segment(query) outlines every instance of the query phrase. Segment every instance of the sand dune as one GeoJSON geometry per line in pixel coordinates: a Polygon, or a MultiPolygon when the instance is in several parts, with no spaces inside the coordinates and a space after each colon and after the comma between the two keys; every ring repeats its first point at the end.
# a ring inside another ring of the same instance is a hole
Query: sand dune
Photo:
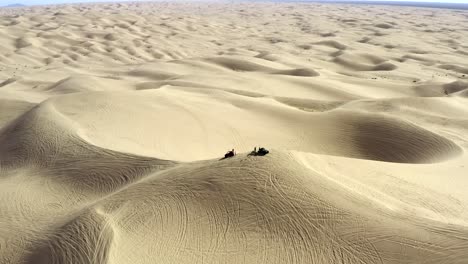
{"type": "Polygon", "coordinates": [[[466,165],[468,161],[468,92],[466,30],[468,15],[465,11],[402,7],[285,3],[189,3],[121,3],[117,4],[88,4],[0,9],[0,216],[0,263],[306,263],[465,264],[468,260],[468,185],[466,165]],[[266,146],[271,153],[264,157],[248,155],[255,146],[266,146]],[[239,153],[234,158],[220,159],[232,147],[239,153]]]}

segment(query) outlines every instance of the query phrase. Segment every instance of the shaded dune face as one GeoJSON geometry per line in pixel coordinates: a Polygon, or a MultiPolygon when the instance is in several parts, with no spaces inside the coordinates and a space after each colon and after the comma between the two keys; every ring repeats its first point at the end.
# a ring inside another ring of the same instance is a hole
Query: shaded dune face
{"type": "Polygon", "coordinates": [[[349,60],[345,58],[340,57],[336,57],[334,60],[336,63],[353,69],[353,70],[364,71],[390,71],[396,69],[396,66],[390,63],[383,63],[375,65],[371,65],[357,62],[349,60]]]}
{"type": "Polygon", "coordinates": [[[53,236],[48,240],[39,242],[38,245],[28,257],[27,255],[26,263],[48,264],[69,263],[109,263],[109,256],[114,237],[114,231],[113,227],[104,216],[100,215],[96,210],[89,210],[89,212],[85,212],[64,225],[54,232],[53,236]]]}
{"type": "Polygon", "coordinates": [[[76,126],[59,114],[51,104],[45,103],[32,109],[1,130],[0,131],[0,166],[4,169],[16,169],[26,166],[32,166],[49,175],[49,177],[67,186],[72,186],[77,190],[99,193],[104,193],[112,191],[138,179],[148,172],[172,166],[175,162],[137,156],[108,150],[91,145],[79,137],[75,132],[76,126]]]}
{"type": "Polygon", "coordinates": [[[468,128],[467,33],[468,16],[461,11],[402,7],[300,3],[125,3],[116,3],[0,9],[0,211],[0,264],[99,264],[210,263],[437,264],[467,264],[468,257],[468,195],[467,168],[468,128]],[[265,147],[270,151],[266,156],[248,155],[254,148],[265,147]],[[225,152],[234,148],[238,155],[223,159],[225,152]]]}
{"type": "Polygon", "coordinates": [[[414,125],[404,122],[399,122],[395,120],[390,120],[382,118],[363,118],[348,124],[355,129],[355,136],[351,140],[360,152],[360,158],[390,162],[405,163],[425,163],[440,162],[461,154],[464,151],[457,145],[443,137],[414,125]]]}
{"type": "Polygon", "coordinates": [[[36,104],[15,100],[0,100],[0,112],[4,113],[0,116],[0,129],[1,129],[6,125],[20,116],[25,112],[32,108],[36,104]]]}
{"type": "Polygon", "coordinates": [[[450,83],[442,84],[437,83],[429,84],[425,84],[417,86],[414,88],[416,92],[422,96],[429,96],[433,97],[440,96],[455,96],[466,97],[466,92],[468,89],[468,83],[464,81],[455,81],[450,83]]]}
{"type": "Polygon", "coordinates": [[[279,66],[284,68],[284,66],[272,63],[267,63],[268,61],[263,60],[259,60],[249,61],[231,58],[221,57],[208,59],[206,60],[212,63],[234,71],[249,72],[261,72],[273,74],[283,75],[287,75],[301,77],[312,77],[320,75],[320,74],[312,69],[301,68],[291,69],[280,69],[274,68],[279,66]]]}

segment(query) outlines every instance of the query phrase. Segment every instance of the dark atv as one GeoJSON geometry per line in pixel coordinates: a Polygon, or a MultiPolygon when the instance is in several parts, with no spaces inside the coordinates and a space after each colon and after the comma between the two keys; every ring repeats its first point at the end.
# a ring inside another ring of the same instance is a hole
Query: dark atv
{"type": "Polygon", "coordinates": [[[232,150],[227,152],[224,156],[225,160],[227,158],[234,157],[236,154],[234,150],[235,149],[232,150]]]}
{"type": "Polygon", "coordinates": [[[256,148],[248,155],[255,156],[264,156],[268,154],[269,152],[268,150],[262,147],[261,146],[258,150],[258,152],[256,148]]]}
{"type": "Polygon", "coordinates": [[[264,156],[268,154],[269,152],[268,150],[262,147],[257,151],[257,155],[260,156],[264,156]]]}

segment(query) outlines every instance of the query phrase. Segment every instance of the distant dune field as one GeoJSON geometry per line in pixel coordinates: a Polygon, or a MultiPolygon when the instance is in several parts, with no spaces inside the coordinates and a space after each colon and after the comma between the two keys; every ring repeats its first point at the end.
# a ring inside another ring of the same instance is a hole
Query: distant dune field
{"type": "Polygon", "coordinates": [[[124,3],[120,4],[86,4],[0,9],[0,264],[11,264],[244,263],[398,264],[468,264],[468,11],[384,6],[290,3],[124,3]],[[271,150],[267,156],[253,156],[248,153],[260,145],[271,150]],[[239,153],[233,158],[221,159],[232,147],[239,153]]]}

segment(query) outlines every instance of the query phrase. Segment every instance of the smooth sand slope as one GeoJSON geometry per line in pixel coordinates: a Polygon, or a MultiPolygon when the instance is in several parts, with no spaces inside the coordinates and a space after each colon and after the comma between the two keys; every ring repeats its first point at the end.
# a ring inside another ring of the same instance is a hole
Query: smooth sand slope
{"type": "Polygon", "coordinates": [[[468,92],[468,11],[399,7],[274,3],[238,4],[128,3],[0,9],[0,264],[50,264],[204,263],[443,264],[468,264],[468,92]],[[256,146],[268,147],[272,153],[263,157],[247,155],[256,146]],[[239,153],[235,158],[219,160],[232,147],[239,153]]]}

